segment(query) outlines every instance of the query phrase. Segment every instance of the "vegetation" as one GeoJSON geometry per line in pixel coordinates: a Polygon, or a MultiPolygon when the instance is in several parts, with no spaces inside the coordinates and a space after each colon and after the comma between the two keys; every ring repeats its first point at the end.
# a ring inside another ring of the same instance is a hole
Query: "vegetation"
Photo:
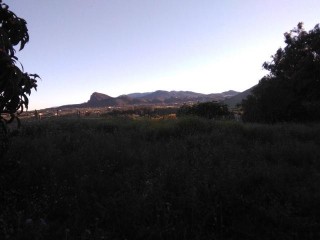
{"type": "Polygon", "coordinates": [[[242,102],[244,112],[243,119],[252,122],[266,122],[271,123],[283,121],[296,121],[303,122],[320,120],[320,28],[318,23],[311,31],[307,32],[303,29],[303,24],[300,22],[296,28],[285,34],[285,40],[286,46],[284,49],[280,48],[272,58],[272,62],[264,63],[263,67],[270,73],[262,78],[259,83],[252,91],[248,98],[242,102]]]}
{"type": "Polygon", "coordinates": [[[178,110],[177,114],[181,116],[186,115],[190,115],[202,117],[209,119],[213,119],[217,118],[220,119],[225,117],[229,117],[231,114],[228,109],[228,106],[225,104],[213,101],[214,102],[207,102],[199,103],[192,105],[184,105],[178,110]]]}
{"type": "MultiPolygon", "coordinates": [[[[24,73],[15,63],[19,60],[15,55],[15,51],[14,47],[20,44],[20,49],[21,51],[29,40],[28,31],[25,20],[16,16],[14,13],[9,10],[9,7],[0,0],[0,39],[1,37],[0,46],[0,66],[1,70],[0,81],[0,113],[6,113],[10,115],[10,122],[15,118],[15,114],[18,110],[22,111],[28,107],[28,99],[27,95],[31,95],[31,90],[36,88],[36,79],[39,75],[24,73]]],[[[6,120],[2,117],[1,115],[1,120],[6,120]]]]}
{"type": "Polygon", "coordinates": [[[9,7],[0,0],[0,125],[0,140],[1,144],[0,149],[0,156],[7,146],[6,124],[12,122],[17,117],[16,112],[21,113],[24,109],[28,107],[28,95],[30,95],[33,88],[36,89],[38,75],[25,73],[22,66],[22,71],[17,65],[18,58],[15,55],[15,47],[20,44],[20,49],[21,51],[29,40],[28,31],[25,20],[16,16],[14,13],[9,10],[9,7]],[[3,113],[10,117],[4,117],[3,113]]]}
{"type": "Polygon", "coordinates": [[[133,121],[118,119],[75,119],[59,118],[23,123],[19,132],[12,132],[11,147],[4,157],[0,170],[0,239],[318,239],[320,235],[320,164],[320,124],[301,125],[297,124],[273,125],[246,124],[228,121],[215,121],[192,117],[173,120],[139,120],[133,121]]]}
{"type": "Polygon", "coordinates": [[[101,115],[106,117],[111,116],[118,116],[116,117],[123,116],[127,116],[125,117],[132,116],[146,117],[153,118],[164,118],[177,112],[177,107],[161,107],[141,106],[137,106],[133,107],[126,107],[129,109],[123,108],[118,109],[114,109],[101,115]]]}
{"type": "MultiPolygon", "coordinates": [[[[175,109],[129,109],[125,111],[113,111],[101,117],[98,110],[95,117],[82,119],[78,110],[77,117],[60,116],[57,110],[55,117],[34,121],[26,118],[20,130],[10,130],[10,148],[1,156],[0,167],[0,239],[36,240],[47,239],[208,239],[320,239],[320,163],[320,127],[319,123],[277,125],[247,124],[229,121],[211,121],[230,116],[227,106],[213,101],[180,108],[177,114],[185,117],[175,119],[175,109]],[[158,115],[172,115],[172,119],[154,120],[158,115]],[[122,116],[127,114],[142,116],[137,121],[122,116]]],[[[318,25],[307,34],[299,23],[298,27],[286,35],[286,49],[279,49],[272,62],[263,65],[271,73],[263,78],[253,92],[243,103],[244,119],[248,121],[272,122],[294,120],[319,120],[319,81],[320,61],[319,42],[320,29],[318,25]]],[[[20,51],[29,40],[26,22],[8,10],[8,6],[0,1],[0,119],[4,130],[28,105],[28,96],[36,86],[38,75],[25,73],[16,64],[15,47],[20,44],[20,51]]]]}

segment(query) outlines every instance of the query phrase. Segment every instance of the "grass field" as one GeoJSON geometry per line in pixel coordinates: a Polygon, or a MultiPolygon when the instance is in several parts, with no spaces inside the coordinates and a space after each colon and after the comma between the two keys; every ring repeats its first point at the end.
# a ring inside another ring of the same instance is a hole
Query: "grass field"
{"type": "Polygon", "coordinates": [[[207,239],[320,239],[320,124],[287,124],[269,125],[247,124],[230,121],[213,121],[197,118],[188,118],[161,120],[127,120],[119,118],[105,119],[57,119],[38,121],[25,121],[19,131],[11,131],[10,148],[0,163],[0,239],[207,239]]]}

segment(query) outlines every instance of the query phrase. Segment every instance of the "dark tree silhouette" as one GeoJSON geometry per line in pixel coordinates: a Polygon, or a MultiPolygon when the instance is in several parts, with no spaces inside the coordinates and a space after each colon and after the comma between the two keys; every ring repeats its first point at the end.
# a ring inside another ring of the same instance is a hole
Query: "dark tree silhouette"
{"type": "Polygon", "coordinates": [[[0,0],[0,158],[7,149],[8,142],[7,124],[11,123],[16,118],[20,126],[18,115],[28,108],[28,95],[30,95],[32,89],[36,89],[37,85],[37,78],[40,77],[36,74],[29,74],[25,72],[22,65],[18,60],[18,59],[15,55],[15,48],[20,44],[19,50],[22,50],[29,39],[28,31],[25,20],[16,16],[14,13],[9,10],[9,7],[0,0]],[[21,68],[17,67],[17,63],[20,64],[21,68]]]}
{"type": "Polygon", "coordinates": [[[40,77],[36,74],[31,74],[25,73],[21,64],[21,70],[17,65],[18,59],[15,55],[15,47],[20,45],[19,50],[23,49],[29,40],[28,30],[24,19],[18,17],[8,9],[10,8],[0,0],[0,112],[1,116],[0,118],[3,125],[11,122],[16,118],[18,114],[24,111],[24,109],[28,107],[28,95],[30,95],[32,89],[36,89],[37,85],[37,78],[40,77]],[[10,117],[6,119],[2,114],[6,114],[10,117]]]}
{"type": "Polygon", "coordinates": [[[271,123],[282,121],[313,121],[320,120],[320,28],[318,23],[313,29],[308,32],[304,30],[302,21],[292,30],[284,34],[286,46],[277,50],[276,54],[272,58],[272,62],[264,62],[263,67],[270,72],[261,79],[258,85],[253,89],[252,94],[247,97],[242,103],[244,113],[242,118],[246,121],[267,122],[271,123]]]}

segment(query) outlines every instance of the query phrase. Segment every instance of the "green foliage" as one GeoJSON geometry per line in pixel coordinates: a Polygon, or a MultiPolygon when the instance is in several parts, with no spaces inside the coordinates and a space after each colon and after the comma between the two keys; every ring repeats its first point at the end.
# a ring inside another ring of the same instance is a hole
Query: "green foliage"
{"type": "Polygon", "coordinates": [[[303,24],[300,22],[296,28],[285,34],[285,40],[286,46],[277,50],[276,54],[272,58],[272,62],[266,62],[262,65],[270,73],[262,78],[257,86],[252,90],[252,94],[242,102],[244,112],[243,119],[247,121],[267,122],[292,121],[316,121],[320,120],[320,29],[319,24],[307,33],[303,28],[303,24]]]}
{"type": "Polygon", "coordinates": [[[23,49],[25,45],[29,40],[28,30],[24,19],[18,17],[8,9],[10,8],[0,0],[0,115],[1,113],[0,120],[6,123],[10,123],[15,118],[18,111],[21,112],[28,107],[28,97],[31,93],[31,90],[36,88],[36,80],[39,76],[35,74],[29,74],[22,71],[16,64],[18,59],[15,55],[15,51],[14,47],[20,44],[19,50],[23,49]],[[4,118],[2,114],[8,114],[10,118],[4,118]]]}
{"type": "Polygon", "coordinates": [[[210,119],[216,118],[220,118],[230,116],[231,113],[229,112],[228,107],[227,105],[216,102],[212,101],[214,102],[208,102],[198,103],[190,106],[188,105],[184,105],[178,110],[177,114],[181,116],[186,115],[190,115],[202,117],[210,119]]]}
{"type": "Polygon", "coordinates": [[[131,121],[118,119],[58,119],[35,122],[24,122],[20,130],[12,139],[12,146],[7,153],[0,168],[0,239],[183,239],[319,239],[320,233],[320,163],[320,124],[301,125],[297,124],[277,125],[245,124],[229,121],[211,121],[204,118],[189,117],[172,120],[147,120],[131,121]]]}

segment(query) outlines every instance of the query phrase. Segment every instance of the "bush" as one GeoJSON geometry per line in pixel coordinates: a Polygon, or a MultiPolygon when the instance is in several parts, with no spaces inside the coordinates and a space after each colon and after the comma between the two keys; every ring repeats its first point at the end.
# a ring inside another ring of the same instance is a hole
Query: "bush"
{"type": "Polygon", "coordinates": [[[190,106],[188,105],[184,105],[178,110],[177,114],[178,116],[187,115],[192,115],[202,117],[209,119],[213,119],[216,118],[220,119],[225,117],[229,117],[231,114],[228,109],[228,105],[222,104],[218,102],[205,102],[203,103],[198,103],[190,106]]]}

